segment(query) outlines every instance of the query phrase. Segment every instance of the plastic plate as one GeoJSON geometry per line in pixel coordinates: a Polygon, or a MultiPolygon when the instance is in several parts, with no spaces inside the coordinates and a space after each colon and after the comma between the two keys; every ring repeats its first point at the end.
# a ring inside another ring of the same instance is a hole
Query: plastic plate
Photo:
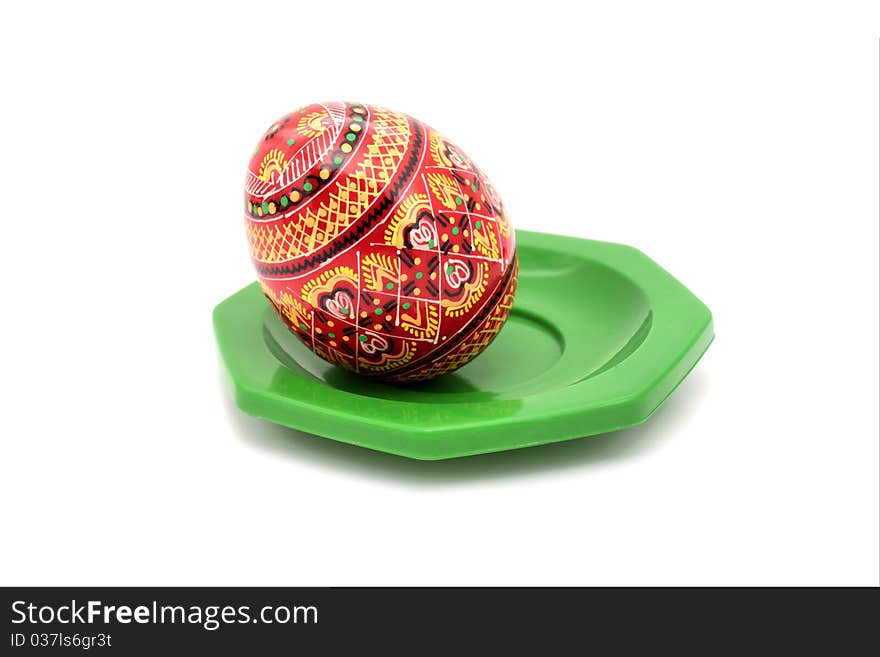
{"type": "Polygon", "coordinates": [[[255,282],[216,306],[213,324],[223,360],[231,374],[238,406],[246,413],[302,431],[369,448],[418,459],[442,459],[531,446],[608,432],[644,422],[674,390],[709,346],[714,336],[710,311],[690,291],[640,251],[628,246],[517,230],[517,247],[520,263],[518,292],[508,321],[488,350],[460,370],[428,382],[406,386],[385,384],[341,370],[315,356],[280,323],[255,282]]]}

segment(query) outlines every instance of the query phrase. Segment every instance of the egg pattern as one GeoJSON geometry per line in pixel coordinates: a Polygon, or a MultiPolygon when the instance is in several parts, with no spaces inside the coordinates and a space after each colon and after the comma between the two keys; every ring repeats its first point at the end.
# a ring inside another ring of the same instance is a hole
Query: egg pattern
{"type": "Polygon", "coordinates": [[[263,136],[253,154],[245,181],[245,209],[248,244],[262,290],[285,325],[321,358],[346,369],[394,382],[425,380],[455,370],[473,359],[491,343],[508,317],[516,289],[517,269],[514,234],[502,203],[488,179],[456,145],[420,121],[382,107],[354,103],[332,102],[304,106],[280,119],[263,136]]]}

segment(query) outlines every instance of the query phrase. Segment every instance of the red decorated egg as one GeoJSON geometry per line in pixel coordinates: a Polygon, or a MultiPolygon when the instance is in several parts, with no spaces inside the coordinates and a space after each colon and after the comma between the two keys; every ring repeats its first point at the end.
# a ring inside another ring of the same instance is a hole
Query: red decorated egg
{"type": "Polygon", "coordinates": [[[517,268],[514,233],[498,195],[485,175],[459,147],[425,124],[409,116],[381,107],[354,103],[330,102],[305,106],[279,119],[260,140],[247,169],[245,211],[250,251],[263,291],[286,326],[320,357],[336,365],[366,375],[397,382],[425,380],[455,370],[472,360],[492,342],[508,317],[516,288],[517,268]]]}

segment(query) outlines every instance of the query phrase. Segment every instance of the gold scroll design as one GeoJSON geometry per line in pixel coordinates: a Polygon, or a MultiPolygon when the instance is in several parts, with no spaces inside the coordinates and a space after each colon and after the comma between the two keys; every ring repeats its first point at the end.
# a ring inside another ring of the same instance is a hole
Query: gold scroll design
{"type": "Polygon", "coordinates": [[[332,125],[332,119],[326,110],[321,109],[304,115],[299,119],[296,128],[297,132],[304,137],[311,139],[321,135],[332,125]]]}
{"type": "Polygon", "coordinates": [[[400,309],[400,326],[406,333],[419,340],[431,340],[436,336],[439,325],[439,309],[436,303],[414,301],[410,303],[410,308],[406,310],[400,309]]]}
{"type": "Polygon", "coordinates": [[[429,150],[434,163],[440,167],[470,170],[476,169],[473,164],[461,150],[451,142],[435,131],[431,131],[429,135],[429,150]]]}
{"type": "MultiPolygon", "coordinates": [[[[378,361],[367,361],[362,356],[359,360],[359,367],[361,372],[367,374],[379,374],[386,373],[403,366],[412,360],[417,350],[416,345],[410,341],[406,340],[397,340],[399,347],[395,352],[383,352],[378,355],[378,361]]],[[[370,336],[369,331],[366,335],[370,336]]]]}
{"type": "Polygon", "coordinates": [[[361,152],[362,158],[352,169],[350,174],[332,183],[330,194],[317,203],[311,202],[284,221],[264,223],[248,222],[247,230],[252,257],[260,262],[282,262],[308,254],[329,243],[360,218],[381,194],[399,167],[407,148],[411,134],[409,122],[406,116],[375,107],[370,119],[373,128],[371,138],[361,152]]]}
{"type": "Polygon", "coordinates": [[[331,296],[330,302],[336,305],[324,309],[341,320],[354,321],[355,309],[346,307],[342,313],[342,307],[336,307],[339,303],[337,287],[342,283],[347,284],[347,291],[352,293],[351,301],[355,300],[357,293],[357,273],[349,267],[340,266],[324,271],[317,277],[307,282],[301,289],[301,298],[313,308],[319,308],[321,295],[331,296]]]}
{"type": "Polygon", "coordinates": [[[280,149],[271,149],[263,158],[259,166],[258,175],[259,180],[266,182],[278,175],[282,172],[286,164],[286,156],[280,149]]]}
{"type": "Polygon", "coordinates": [[[449,168],[453,168],[453,162],[446,156],[444,141],[443,137],[435,131],[431,130],[429,134],[429,150],[433,160],[439,166],[449,168]]]}
{"type": "Polygon", "coordinates": [[[383,253],[372,252],[364,256],[361,262],[362,283],[365,289],[376,292],[387,292],[386,286],[389,282],[395,287],[398,283],[398,262],[396,258],[383,253]]]}
{"type": "Polygon", "coordinates": [[[263,292],[269,299],[278,314],[290,330],[294,328],[299,329],[301,324],[309,325],[311,321],[311,317],[310,310],[303,306],[298,299],[286,291],[277,292],[260,280],[260,287],[263,292]]]}
{"type": "MultiPolygon", "coordinates": [[[[489,275],[489,267],[487,262],[473,261],[477,270],[477,274],[473,282],[464,284],[462,295],[456,299],[445,298],[441,301],[446,317],[457,317],[468,313],[481,299],[486,289],[489,275]]],[[[447,278],[447,282],[457,287],[461,283],[456,281],[448,281],[450,274],[444,270],[443,276],[447,278]]]]}
{"type": "Polygon", "coordinates": [[[400,248],[405,248],[404,235],[406,229],[417,222],[420,214],[425,211],[430,212],[431,208],[427,194],[415,193],[408,196],[402,201],[385,227],[384,240],[386,244],[400,248]]]}
{"type": "Polygon", "coordinates": [[[498,240],[493,229],[489,221],[483,220],[479,228],[476,227],[476,222],[472,222],[471,233],[473,244],[479,253],[485,257],[492,259],[500,259],[500,253],[498,240]]]}
{"type": "Polygon", "coordinates": [[[454,211],[457,207],[455,202],[455,198],[460,197],[461,193],[458,185],[452,177],[446,174],[437,172],[432,172],[425,175],[430,189],[433,194],[443,207],[454,211]]]}

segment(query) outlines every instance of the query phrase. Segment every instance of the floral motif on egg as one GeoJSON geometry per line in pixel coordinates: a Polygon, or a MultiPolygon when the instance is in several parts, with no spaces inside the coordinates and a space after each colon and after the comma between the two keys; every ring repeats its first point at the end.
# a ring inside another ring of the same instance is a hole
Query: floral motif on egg
{"type": "Polygon", "coordinates": [[[517,267],[514,233],[497,194],[484,174],[457,146],[419,120],[381,107],[354,103],[330,102],[303,107],[277,121],[261,139],[248,167],[245,189],[246,226],[250,251],[262,289],[285,325],[319,356],[336,365],[369,376],[397,382],[425,380],[455,370],[473,359],[491,343],[508,317],[516,289],[517,267]]]}

